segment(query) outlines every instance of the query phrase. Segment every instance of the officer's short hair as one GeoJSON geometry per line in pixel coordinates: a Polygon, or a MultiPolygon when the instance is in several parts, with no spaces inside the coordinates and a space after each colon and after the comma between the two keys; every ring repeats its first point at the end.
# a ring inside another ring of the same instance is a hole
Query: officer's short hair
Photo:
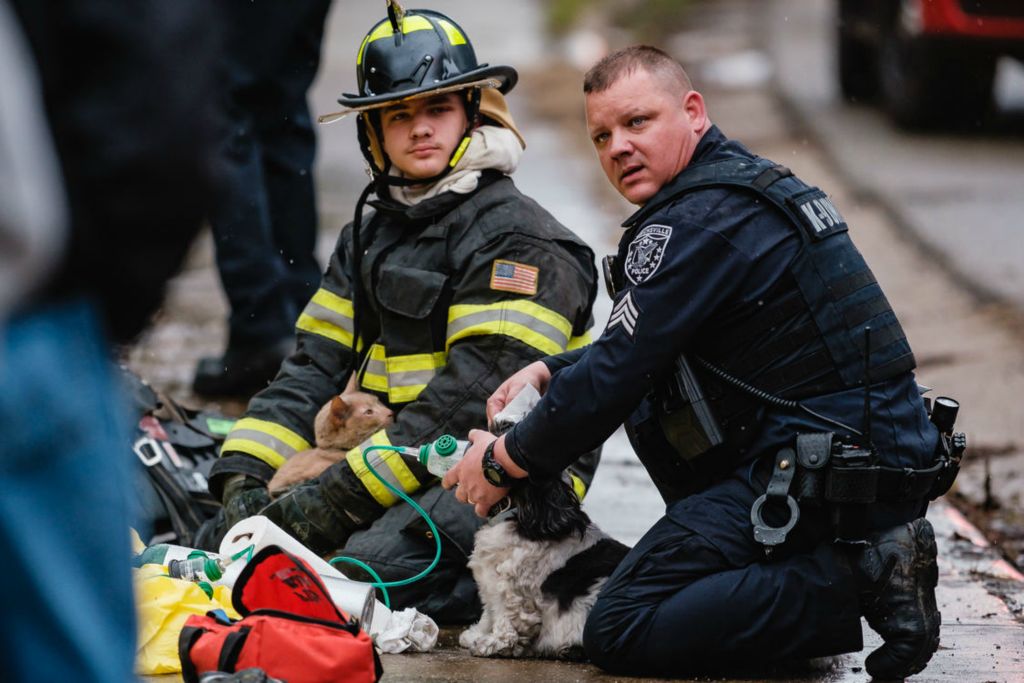
{"type": "Polygon", "coordinates": [[[609,88],[621,78],[632,73],[641,68],[660,80],[668,91],[683,94],[693,89],[691,80],[679,62],[660,49],[649,45],[635,45],[614,52],[604,57],[587,72],[584,78],[584,94],[601,92],[609,88]]]}

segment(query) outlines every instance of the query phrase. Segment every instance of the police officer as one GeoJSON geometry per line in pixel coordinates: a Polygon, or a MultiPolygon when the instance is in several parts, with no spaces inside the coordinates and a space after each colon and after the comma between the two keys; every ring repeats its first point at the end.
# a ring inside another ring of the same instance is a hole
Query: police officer
{"type": "Polygon", "coordinates": [[[639,542],[604,587],[585,628],[584,643],[588,655],[604,669],[639,675],[670,675],[749,662],[823,656],[861,649],[861,614],[886,642],[866,659],[869,675],[897,679],[922,670],[938,645],[940,617],[935,605],[936,551],[933,530],[922,515],[937,483],[938,432],[927,416],[913,376],[914,358],[892,310],[848,234],[848,228],[825,194],[729,139],[709,121],[703,100],[677,62],[658,49],[640,45],[607,56],[587,74],[584,86],[590,135],[607,178],[624,197],[641,207],[629,220],[610,270],[615,303],[604,334],[588,348],[536,362],[505,382],[489,400],[488,412],[499,410],[528,381],[546,392],[539,406],[500,439],[474,430],[471,450],[443,481],[482,515],[516,477],[548,478],[625,422],[634,448],[666,501],[666,514],[639,542]]]}
{"type": "MultiPolygon", "coordinates": [[[[485,424],[485,401],[506,376],[540,358],[586,343],[597,279],[591,249],[533,201],[519,193],[511,178],[524,146],[502,96],[517,83],[512,67],[479,65],[466,32],[448,16],[427,10],[403,11],[393,2],[391,14],[370,29],[356,56],[359,93],[340,98],[347,111],[358,113],[361,145],[374,178],[357,206],[355,221],[344,228],[320,286],[297,321],[297,348],[272,384],[253,398],[246,414],[228,436],[211,478],[211,489],[224,499],[227,525],[249,515],[263,513],[320,554],[343,548],[343,554],[367,561],[386,580],[406,579],[429,565],[435,551],[433,537],[413,510],[398,501],[363,465],[362,449],[374,445],[416,446],[448,433],[463,439],[471,427],[485,424]],[[275,468],[313,441],[313,419],[320,406],[343,389],[354,372],[359,389],[378,395],[395,413],[395,420],[311,483],[297,487],[270,504],[265,487],[275,468]],[[372,191],[373,215],[362,221],[363,202],[372,191]]],[[[475,587],[465,565],[480,519],[446,493],[417,461],[391,452],[369,451],[369,462],[378,472],[425,507],[443,532],[445,550],[440,567],[423,581],[392,594],[392,607],[412,604],[441,621],[473,620],[479,608],[475,587]]],[[[573,466],[574,483],[581,495],[596,467],[596,452],[573,466]]]]}

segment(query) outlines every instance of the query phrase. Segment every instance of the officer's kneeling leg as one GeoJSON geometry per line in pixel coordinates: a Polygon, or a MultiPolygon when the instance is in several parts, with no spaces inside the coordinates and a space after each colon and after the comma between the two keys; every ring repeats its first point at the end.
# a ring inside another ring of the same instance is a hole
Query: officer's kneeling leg
{"type": "Polygon", "coordinates": [[[815,657],[860,649],[861,633],[855,585],[849,566],[833,547],[824,543],[807,553],[769,564],[754,556],[745,564],[734,547],[726,555],[702,535],[665,516],[647,533],[608,581],[590,615],[584,634],[584,648],[594,663],[612,672],[639,675],[678,675],[682,673],[735,669],[738,661],[747,667],[790,659],[815,657]]]}

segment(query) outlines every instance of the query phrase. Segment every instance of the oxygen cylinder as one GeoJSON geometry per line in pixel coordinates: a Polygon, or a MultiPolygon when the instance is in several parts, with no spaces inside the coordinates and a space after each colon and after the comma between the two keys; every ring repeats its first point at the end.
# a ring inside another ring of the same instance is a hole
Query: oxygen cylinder
{"type": "Polygon", "coordinates": [[[222,578],[225,568],[225,564],[221,559],[202,556],[179,560],[170,560],[167,564],[169,576],[192,582],[215,582],[222,578]]]}
{"type": "Polygon", "coordinates": [[[160,543],[148,547],[133,557],[132,563],[136,568],[146,564],[168,565],[172,560],[187,560],[198,557],[205,558],[210,554],[193,548],[170,544],[160,543]]]}

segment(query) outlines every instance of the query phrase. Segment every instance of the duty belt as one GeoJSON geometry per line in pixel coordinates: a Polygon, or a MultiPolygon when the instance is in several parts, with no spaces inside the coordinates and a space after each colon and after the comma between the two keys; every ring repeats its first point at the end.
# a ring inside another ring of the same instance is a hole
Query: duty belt
{"type": "Polygon", "coordinates": [[[866,536],[867,505],[877,502],[899,502],[938,498],[949,490],[958,472],[966,444],[966,436],[961,433],[942,433],[937,448],[935,465],[920,469],[887,467],[875,464],[875,456],[869,451],[843,443],[827,432],[797,435],[795,448],[783,448],[776,456],[766,493],[756,500],[750,510],[755,540],[765,546],[766,554],[784,541],[799,519],[801,506],[826,507],[831,514],[836,541],[860,543],[866,536]],[[761,512],[768,502],[789,506],[789,517],[784,525],[773,527],[765,522],[761,512]]]}

